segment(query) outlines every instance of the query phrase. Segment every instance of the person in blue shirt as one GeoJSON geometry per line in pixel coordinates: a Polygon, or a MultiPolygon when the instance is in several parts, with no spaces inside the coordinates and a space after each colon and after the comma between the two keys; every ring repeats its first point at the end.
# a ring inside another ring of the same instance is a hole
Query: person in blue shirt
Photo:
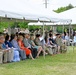
{"type": "Polygon", "coordinates": [[[26,55],[24,50],[21,50],[18,44],[17,40],[17,36],[15,35],[11,35],[11,43],[14,48],[16,48],[19,53],[21,59],[24,60],[26,59],[26,55]]]}
{"type": "Polygon", "coordinates": [[[13,59],[13,50],[9,48],[7,48],[7,46],[5,44],[5,39],[3,34],[0,34],[0,49],[2,50],[3,54],[3,59],[2,57],[3,63],[11,62],[13,59]]]}
{"type": "Polygon", "coordinates": [[[14,49],[10,41],[10,36],[8,35],[6,35],[5,40],[5,44],[8,48],[12,48],[14,53],[13,59],[13,63],[14,62],[20,61],[19,53],[17,49],[15,47],[14,49]]]}

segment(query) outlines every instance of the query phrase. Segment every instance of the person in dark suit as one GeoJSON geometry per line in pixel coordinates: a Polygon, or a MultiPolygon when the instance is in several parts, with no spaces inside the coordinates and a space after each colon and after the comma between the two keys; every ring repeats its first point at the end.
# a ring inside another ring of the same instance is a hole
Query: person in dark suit
{"type": "Polygon", "coordinates": [[[29,33],[25,33],[24,36],[23,42],[25,47],[31,50],[32,52],[33,59],[34,58],[36,58],[37,54],[37,49],[32,47],[30,43],[30,39],[29,41],[30,37],[29,33]]]}

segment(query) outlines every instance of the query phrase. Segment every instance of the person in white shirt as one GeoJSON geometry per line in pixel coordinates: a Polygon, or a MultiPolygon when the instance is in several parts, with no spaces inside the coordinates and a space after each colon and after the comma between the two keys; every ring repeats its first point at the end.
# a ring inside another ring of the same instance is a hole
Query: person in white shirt
{"type": "Polygon", "coordinates": [[[66,43],[66,45],[69,45],[70,37],[69,39],[69,34],[67,32],[65,37],[66,43]]]}
{"type": "Polygon", "coordinates": [[[74,44],[76,44],[76,33],[75,33],[73,41],[74,44]]]}

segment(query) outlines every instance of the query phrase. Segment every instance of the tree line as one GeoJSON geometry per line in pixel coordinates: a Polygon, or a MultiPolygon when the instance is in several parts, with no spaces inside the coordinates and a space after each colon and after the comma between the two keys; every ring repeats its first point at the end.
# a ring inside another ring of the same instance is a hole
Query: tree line
{"type": "Polygon", "coordinates": [[[75,7],[71,4],[70,4],[67,6],[58,8],[57,10],[53,10],[54,12],[59,13],[63,12],[70,9],[74,8],[75,7]]]}

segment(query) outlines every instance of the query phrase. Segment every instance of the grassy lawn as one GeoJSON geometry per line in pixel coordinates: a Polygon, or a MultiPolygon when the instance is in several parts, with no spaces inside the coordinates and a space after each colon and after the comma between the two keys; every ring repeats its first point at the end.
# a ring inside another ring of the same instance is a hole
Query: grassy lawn
{"type": "Polygon", "coordinates": [[[68,47],[68,52],[64,54],[60,54],[53,56],[51,56],[47,55],[45,59],[44,59],[41,55],[39,59],[33,60],[28,59],[28,60],[18,62],[14,63],[4,64],[0,64],[0,75],[76,75],[76,48],[74,48],[74,53],[72,47],[70,47],[69,49],[68,47]]]}

